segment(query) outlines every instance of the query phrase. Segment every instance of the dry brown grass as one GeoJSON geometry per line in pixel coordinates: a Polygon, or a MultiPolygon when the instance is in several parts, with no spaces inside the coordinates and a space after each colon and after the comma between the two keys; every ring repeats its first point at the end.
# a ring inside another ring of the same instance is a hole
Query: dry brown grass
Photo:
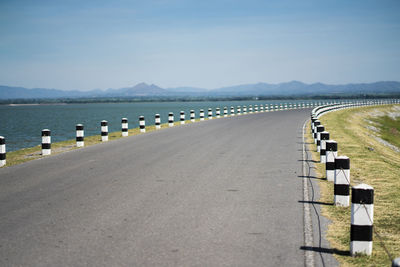
{"type": "MultiPolygon", "coordinates": [[[[373,186],[375,190],[374,213],[374,228],[382,238],[382,241],[374,234],[373,252],[371,256],[362,256],[354,257],[339,255],[334,255],[343,266],[390,266],[391,262],[382,245],[386,246],[393,257],[400,257],[400,153],[394,151],[381,143],[374,138],[372,130],[366,128],[367,121],[371,118],[371,113],[386,112],[392,109],[394,105],[389,106],[378,106],[357,108],[328,113],[320,118],[321,122],[330,133],[331,139],[338,141],[338,155],[345,155],[349,157],[351,162],[351,185],[365,183],[373,186]]],[[[332,248],[348,252],[350,241],[350,208],[331,206],[322,206],[322,214],[332,221],[328,228],[327,236],[332,248]]],[[[333,202],[333,184],[325,180],[320,180],[321,202],[333,202]]],[[[325,171],[324,164],[316,163],[316,170],[319,177],[325,177],[325,171]]],[[[319,155],[313,151],[313,160],[319,160],[319,155]]],[[[313,139],[308,134],[308,143],[313,139]]],[[[315,150],[315,146],[311,145],[311,150],[315,150]]]]}

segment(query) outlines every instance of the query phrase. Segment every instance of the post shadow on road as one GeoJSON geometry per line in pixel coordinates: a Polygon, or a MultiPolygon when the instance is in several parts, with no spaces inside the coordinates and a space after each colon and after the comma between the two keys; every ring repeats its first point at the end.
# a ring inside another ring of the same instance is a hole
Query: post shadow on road
{"type": "Polygon", "coordinates": [[[350,256],[350,252],[347,250],[341,250],[334,248],[329,248],[315,247],[305,246],[301,246],[300,249],[302,250],[309,251],[313,251],[321,253],[334,254],[345,256],[350,256]]]}
{"type": "Polygon", "coordinates": [[[320,161],[318,160],[314,160],[310,159],[306,160],[301,159],[297,161],[305,162],[320,163],[320,161]]]}
{"type": "Polygon", "coordinates": [[[302,203],[314,204],[321,205],[326,205],[333,206],[333,203],[324,202],[316,201],[306,201],[300,200],[297,202],[302,203]]]}
{"type": "Polygon", "coordinates": [[[326,177],[322,177],[322,178],[314,176],[308,176],[300,175],[296,177],[303,178],[308,179],[306,178],[314,179],[323,180],[327,180],[326,177]]]}

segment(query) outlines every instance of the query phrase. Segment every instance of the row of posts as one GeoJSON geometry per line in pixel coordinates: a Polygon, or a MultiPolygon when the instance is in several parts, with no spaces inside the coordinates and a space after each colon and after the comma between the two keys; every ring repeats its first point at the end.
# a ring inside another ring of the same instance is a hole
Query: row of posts
{"type": "MultiPolygon", "coordinates": [[[[237,106],[235,114],[235,107],[231,106],[229,116],[232,116],[250,113],[266,112],[278,110],[282,110],[313,107],[314,106],[328,104],[328,105],[343,104],[350,104],[350,101],[345,101],[339,102],[335,101],[331,102],[322,102],[291,104],[271,104],[248,106],[237,106]]],[[[44,129],[42,132],[42,156],[51,155],[51,133],[49,129],[44,129]]],[[[81,124],[76,124],[76,147],[84,147],[84,126],[81,124]]],[[[0,167],[6,165],[6,146],[4,137],[0,136],[0,167]]],[[[101,139],[103,142],[108,141],[108,122],[104,120],[101,123],[101,139]]],[[[122,136],[124,137],[128,136],[128,118],[122,118],[122,136]]],[[[139,126],[141,134],[146,132],[145,125],[145,118],[141,115],[139,118],[139,126]]],[[[161,129],[161,121],[160,114],[155,114],[155,125],[156,129],[161,129]]],[[[168,116],[168,123],[169,127],[174,126],[174,115],[171,111],[168,116]]],[[[180,111],[180,124],[185,124],[185,115],[184,111],[180,111]]],[[[200,121],[205,121],[205,113],[202,108],[199,112],[200,121]]],[[[193,123],[195,120],[195,110],[190,110],[190,119],[193,123]]],[[[216,108],[215,114],[217,118],[221,118],[221,112],[220,108],[216,108]]],[[[208,118],[210,121],[213,117],[213,112],[210,107],[208,110],[208,118]]],[[[228,117],[228,107],[223,107],[223,116],[228,117]]],[[[380,104],[387,103],[383,101],[375,101],[374,103],[380,104]]]]}
{"type": "MultiPolygon", "coordinates": [[[[280,110],[302,108],[307,108],[315,106],[322,103],[301,103],[299,104],[280,104],[279,106],[275,104],[265,105],[254,105],[254,113],[271,111],[280,110]]],[[[42,132],[42,156],[51,155],[51,131],[45,128],[42,132]]],[[[76,124],[76,147],[84,147],[84,126],[81,124],[76,124]]],[[[0,167],[5,166],[6,164],[6,145],[4,136],[0,136],[0,167]]],[[[104,142],[108,141],[108,122],[104,120],[101,123],[101,140],[104,142]]],[[[247,114],[247,106],[237,106],[236,113],[235,115],[235,109],[232,105],[230,108],[230,116],[245,114],[247,114]]],[[[128,118],[122,118],[122,136],[124,137],[128,136],[128,118]]],[[[146,133],[145,124],[145,120],[144,116],[139,116],[139,128],[141,133],[146,133]]],[[[155,125],[156,129],[161,129],[161,121],[160,114],[155,114],[155,125]]],[[[174,127],[174,115],[171,111],[168,116],[168,123],[169,127],[174,127]]],[[[185,115],[184,111],[180,111],[180,124],[185,124],[185,115]]],[[[200,122],[205,120],[205,113],[202,108],[199,113],[200,122]]],[[[195,122],[195,110],[190,110],[190,118],[191,122],[195,122]]],[[[217,118],[221,118],[221,112],[220,108],[216,108],[215,114],[217,118]]],[[[210,107],[208,110],[208,119],[213,119],[213,112],[210,107]]],[[[228,108],[224,106],[223,113],[223,117],[228,117],[228,108]]],[[[249,104],[249,113],[253,113],[253,106],[249,104]]]]}
{"type": "MultiPolygon", "coordinates": [[[[320,163],[325,163],[326,176],[327,180],[334,183],[334,190],[333,195],[334,201],[334,205],[344,207],[350,206],[350,159],[346,156],[338,156],[338,145],[336,141],[331,139],[329,132],[325,131],[325,127],[321,123],[318,118],[322,113],[344,108],[341,106],[331,106],[319,111],[314,109],[311,115],[311,129],[317,151],[320,155],[320,163]]],[[[374,199],[374,188],[366,184],[360,184],[355,186],[351,187],[351,216],[350,239],[350,251],[351,255],[362,254],[371,255],[372,251],[373,237],[373,221],[374,199]]],[[[353,104],[350,106],[361,106],[377,103],[359,103],[353,104]]]]}

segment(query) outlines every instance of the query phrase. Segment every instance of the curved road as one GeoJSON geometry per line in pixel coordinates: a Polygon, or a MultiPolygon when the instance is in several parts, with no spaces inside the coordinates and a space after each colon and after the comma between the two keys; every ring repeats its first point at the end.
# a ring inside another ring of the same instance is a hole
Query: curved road
{"type": "Polygon", "coordinates": [[[0,266],[285,266],[304,266],[303,234],[302,149],[302,126],[311,110],[292,110],[223,118],[166,129],[85,148],[7,168],[0,169],[0,266]]]}

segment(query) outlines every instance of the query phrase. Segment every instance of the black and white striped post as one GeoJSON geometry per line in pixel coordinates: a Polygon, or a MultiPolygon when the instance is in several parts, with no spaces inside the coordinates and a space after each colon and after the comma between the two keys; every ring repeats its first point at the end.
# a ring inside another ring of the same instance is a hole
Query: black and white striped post
{"type": "Polygon", "coordinates": [[[249,105],[249,109],[248,107],[249,111],[249,114],[253,113],[253,109],[252,105],[249,105]]]}
{"type": "Polygon", "coordinates": [[[264,106],[262,105],[260,105],[260,112],[264,112],[264,106]]]}
{"type": "Polygon", "coordinates": [[[258,105],[255,105],[254,108],[255,113],[258,113],[259,112],[258,107],[258,105]]]}
{"type": "Polygon", "coordinates": [[[81,124],[77,124],[76,127],[76,146],[79,147],[84,147],[84,126],[81,124]]]}
{"type": "Polygon", "coordinates": [[[122,118],[121,122],[122,134],[123,137],[127,137],[128,135],[128,119],[126,118],[122,118]]]}
{"type": "Polygon", "coordinates": [[[42,154],[43,156],[50,155],[51,153],[51,131],[48,129],[43,129],[42,132],[42,154]]]}
{"type": "Polygon", "coordinates": [[[317,131],[317,126],[321,125],[321,122],[318,120],[317,119],[314,123],[314,128],[313,133],[314,143],[317,144],[317,133],[316,129],[317,131]]]}
{"type": "Polygon", "coordinates": [[[316,142],[317,148],[317,152],[320,152],[320,144],[321,136],[321,132],[324,132],[325,131],[325,127],[322,125],[318,125],[316,130],[317,134],[317,144],[316,142]]]}
{"type": "Polygon", "coordinates": [[[103,142],[108,141],[108,122],[106,120],[102,120],[104,121],[101,121],[101,141],[103,142]]]}
{"type": "Polygon", "coordinates": [[[155,114],[155,128],[158,129],[156,130],[161,129],[161,121],[160,114],[155,114]]]}
{"type": "Polygon", "coordinates": [[[241,115],[241,106],[237,106],[237,115],[241,115]]]}
{"type": "Polygon", "coordinates": [[[220,118],[220,108],[216,108],[216,117],[219,118],[220,118]]]}
{"type": "Polygon", "coordinates": [[[194,110],[190,110],[190,118],[191,122],[195,122],[195,111],[194,110]]]}
{"type": "Polygon", "coordinates": [[[204,121],[204,111],[202,108],[200,111],[200,121],[204,121]]]}
{"type": "Polygon", "coordinates": [[[213,115],[212,109],[210,107],[208,110],[208,119],[211,120],[213,115]]]}
{"type": "Polygon", "coordinates": [[[265,111],[268,112],[269,112],[269,105],[267,103],[265,106],[265,111]]]}
{"type": "Polygon", "coordinates": [[[139,119],[139,125],[140,131],[141,133],[145,133],[146,132],[145,125],[145,120],[144,116],[140,116],[139,119]]]}
{"type": "Polygon", "coordinates": [[[181,126],[183,124],[185,124],[185,112],[184,111],[180,111],[180,122],[181,126]]]}
{"type": "Polygon", "coordinates": [[[352,256],[359,254],[371,255],[372,251],[373,241],[373,223],[374,201],[374,188],[366,184],[360,184],[352,187],[351,210],[351,218],[350,241],[350,252],[352,256]]]}
{"type": "Polygon", "coordinates": [[[330,136],[329,132],[325,131],[320,133],[320,163],[326,163],[326,141],[329,140],[330,136]]]}
{"type": "Polygon", "coordinates": [[[168,123],[169,127],[173,127],[174,125],[174,116],[172,112],[170,112],[168,116],[168,123]]]}
{"type": "Polygon", "coordinates": [[[235,116],[235,108],[232,106],[231,105],[230,112],[230,116],[235,116]]]}
{"type": "Polygon", "coordinates": [[[243,113],[243,114],[247,114],[247,107],[245,106],[242,107],[243,113]]]}
{"type": "Polygon", "coordinates": [[[349,194],[350,196],[350,159],[346,156],[339,156],[335,158],[335,166],[334,189],[334,204],[337,206],[341,206],[345,207],[349,206],[350,199],[349,194]]]}
{"type": "Polygon", "coordinates": [[[224,113],[224,117],[227,117],[228,116],[228,112],[227,107],[224,107],[224,111],[223,111],[224,113]]]}
{"type": "Polygon", "coordinates": [[[0,136],[0,167],[5,166],[6,164],[6,149],[5,138],[2,136],[0,136]]]}

